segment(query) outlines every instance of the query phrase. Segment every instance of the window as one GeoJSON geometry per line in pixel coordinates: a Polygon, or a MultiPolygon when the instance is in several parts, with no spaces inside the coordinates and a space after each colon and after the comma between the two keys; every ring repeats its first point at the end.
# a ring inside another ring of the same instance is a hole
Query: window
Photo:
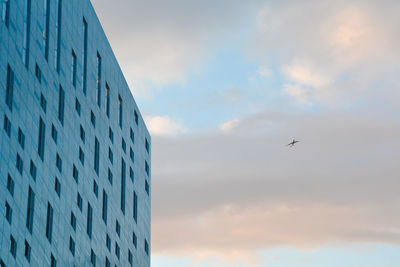
{"type": "Polygon", "coordinates": [[[133,143],[134,143],[135,139],[134,136],[134,132],[132,128],[130,128],[130,138],[133,143]]]}
{"type": "Polygon", "coordinates": [[[70,223],[74,231],[76,231],[76,218],[73,212],[71,212],[71,216],[70,223]]]}
{"type": "Polygon", "coordinates": [[[113,181],[113,175],[110,169],[108,169],[108,179],[111,185],[112,185],[113,181]]]}
{"type": "Polygon", "coordinates": [[[109,127],[109,138],[111,142],[112,144],[114,139],[113,137],[114,137],[112,129],[109,127]]]}
{"type": "Polygon", "coordinates": [[[94,266],[96,266],[96,256],[92,248],[91,251],[91,264],[94,266]]]}
{"type": "Polygon", "coordinates": [[[61,189],[61,185],[57,177],[55,179],[55,192],[57,193],[58,197],[60,197],[61,189]]]}
{"type": "Polygon", "coordinates": [[[17,154],[16,167],[20,174],[22,175],[23,169],[23,163],[22,159],[18,153],[17,154]]]}
{"type": "Polygon", "coordinates": [[[120,128],[122,128],[123,112],[123,110],[122,99],[120,95],[118,95],[119,105],[119,124],[120,128]]]}
{"type": "Polygon", "coordinates": [[[91,113],[91,122],[93,126],[94,128],[96,124],[96,118],[92,110],[91,113]]]}
{"type": "Polygon", "coordinates": [[[107,218],[108,202],[108,198],[107,194],[103,188],[103,198],[102,205],[103,203],[102,208],[102,218],[105,224],[107,224],[107,218]]]}
{"type": "Polygon", "coordinates": [[[110,267],[111,265],[111,264],[107,256],[106,257],[106,267],[110,267]]]}
{"type": "Polygon", "coordinates": [[[137,237],[134,231],[133,234],[133,244],[136,249],[137,247],[137,237]]]}
{"type": "Polygon", "coordinates": [[[97,175],[99,175],[99,162],[100,148],[100,144],[96,136],[95,139],[95,145],[94,162],[94,169],[97,175]]]}
{"type": "Polygon", "coordinates": [[[24,13],[25,11],[24,18],[24,34],[23,53],[23,61],[27,69],[29,66],[29,61],[30,41],[30,27],[31,7],[31,0],[25,0],[25,6],[24,13]]]}
{"type": "Polygon", "coordinates": [[[80,127],[80,137],[83,143],[85,143],[85,132],[81,124],[80,127]]]}
{"type": "Polygon", "coordinates": [[[11,176],[9,175],[11,174],[8,174],[7,183],[7,189],[11,195],[12,197],[14,193],[14,182],[11,176]]]}
{"type": "Polygon", "coordinates": [[[133,164],[134,162],[134,153],[132,147],[130,147],[130,158],[132,162],[133,164]]]}
{"type": "Polygon", "coordinates": [[[128,249],[128,261],[132,267],[133,261],[133,257],[132,253],[130,249],[128,249]]]}
{"type": "Polygon", "coordinates": [[[145,170],[147,175],[149,175],[150,169],[148,164],[146,160],[145,163],[145,170]]]}
{"type": "Polygon", "coordinates": [[[133,217],[136,223],[137,223],[138,213],[138,200],[136,192],[134,190],[133,206],[133,217]]]}
{"type": "Polygon", "coordinates": [[[71,57],[72,55],[71,72],[71,80],[74,87],[76,87],[76,80],[77,76],[76,78],[77,66],[77,58],[75,53],[73,49],[72,48],[71,57]]]}
{"type": "Polygon", "coordinates": [[[49,267],[56,267],[57,263],[56,264],[56,260],[53,254],[51,254],[51,266],[49,267]]]}
{"type": "Polygon", "coordinates": [[[40,105],[42,109],[44,112],[45,114],[46,112],[46,110],[47,102],[43,94],[41,94],[40,101],[40,105]]]}
{"type": "Polygon", "coordinates": [[[147,152],[149,153],[150,147],[149,143],[146,137],[145,142],[145,147],[147,152]]]}
{"type": "Polygon", "coordinates": [[[25,136],[22,131],[20,127],[18,130],[18,142],[22,148],[23,150],[24,148],[25,136]]]}
{"type": "Polygon", "coordinates": [[[28,242],[27,241],[26,239],[25,242],[25,250],[24,255],[28,262],[30,262],[31,248],[28,242]]]}
{"type": "Polygon", "coordinates": [[[149,185],[148,181],[146,179],[145,184],[145,190],[147,194],[148,196],[150,192],[149,185]]]}
{"type": "Polygon", "coordinates": [[[64,110],[65,94],[63,89],[60,84],[59,89],[59,99],[58,114],[58,118],[62,126],[64,123],[64,110]]]}
{"type": "MultiPolygon", "coordinates": [[[[11,65],[8,65],[7,70],[7,74],[6,93],[6,103],[10,110],[11,112],[12,110],[13,95],[14,87],[14,73],[10,66],[11,65]]],[[[7,6],[9,5],[8,3],[7,6]]]]}
{"type": "Polygon", "coordinates": [[[9,24],[10,3],[10,1],[8,0],[3,0],[3,11],[2,18],[6,26],[7,28],[9,24]]]}
{"type": "Polygon", "coordinates": [[[39,133],[38,150],[38,154],[42,161],[43,161],[44,157],[45,141],[45,124],[43,121],[41,117],[40,116],[39,127],[39,133]]]}
{"type": "Polygon", "coordinates": [[[57,152],[56,159],[56,166],[60,173],[62,172],[62,161],[58,153],[57,152]]]}
{"type": "Polygon", "coordinates": [[[78,182],[79,174],[78,170],[75,165],[74,163],[73,166],[73,177],[76,182],[77,184],[78,182]]]}
{"type": "Polygon", "coordinates": [[[40,84],[41,82],[42,73],[40,68],[38,64],[36,62],[35,69],[35,75],[39,82],[40,84]]]}
{"type": "Polygon", "coordinates": [[[107,83],[106,84],[106,114],[109,119],[110,116],[110,89],[107,83]]]}
{"type": "Polygon", "coordinates": [[[17,247],[17,243],[12,235],[10,235],[10,251],[11,255],[15,258],[16,256],[17,247]]]}
{"type": "Polygon", "coordinates": [[[88,203],[87,220],[87,233],[90,239],[91,239],[92,235],[92,216],[93,210],[89,202],[88,203]]]}
{"type": "Polygon", "coordinates": [[[121,210],[124,215],[125,213],[125,192],[126,168],[125,162],[123,158],[122,157],[121,170],[121,210]]]}
{"type": "Polygon", "coordinates": [[[82,165],[84,165],[84,153],[82,149],[80,147],[79,150],[79,159],[82,165]]]}
{"type": "Polygon", "coordinates": [[[145,245],[144,246],[146,254],[149,255],[149,246],[147,241],[145,238],[145,245]]]}
{"type": "Polygon", "coordinates": [[[133,184],[134,182],[134,172],[132,168],[130,166],[130,171],[129,172],[130,178],[133,184]]]}
{"type": "Polygon", "coordinates": [[[97,53],[97,103],[100,108],[101,106],[101,66],[102,60],[100,55],[98,51],[97,53]]]}
{"type": "Polygon", "coordinates": [[[134,112],[135,122],[137,126],[138,124],[138,114],[136,110],[134,112]]]}
{"type": "Polygon", "coordinates": [[[27,212],[26,221],[26,226],[29,232],[32,234],[33,225],[34,209],[35,194],[32,189],[33,188],[29,187],[28,196],[27,212]]]}
{"type": "Polygon", "coordinates": [[[70,235],[69,248],[69,249],[73,256],[75,255],[75,243],[71,236],[70,235]]]}
{"type": "Polygon", "coordinates": [[[115,255],[116,255],[119,260],[120,258],[120,248],[117,242],[115,242],[115,255]]]}
{"type": "Polygon", "coordinates": [[[79,101],[76,97],[75,105],[75,109],[79,116],[80,116],[81,112],[81,106],[79,101]]]}
{"type": "Polygon", "coordinates": [[[55,124],[52,124],[52,128],[51,133],[52,139],[53,139],[56,144],[57,142],[57,131],[54,125],[55,124]]]}
{"type": "Polygon", "coordinates": [[[106,246],[110,252],[111,249],[111,240],[108,234],[106,234],[106,246]]]}
{"type": "Polygon", "coordinates": [[[5,114],[4,119],[4,129],[8,136],[10,137],[11,133],[11,123],[7,116],[5,114]]]}
{"type": "Polygon", "coordinates": [[[120,238],[120,225],[117,219],[116,222],[116,232],[120,238]]]}
{"type": "Polygon", "coordinates": [[[5,203],[6,209],[6,219],[9,223],[10,225],[12,221],[12,209],[7,201],[6,200],[6,205],[5,203]]]}
{"type": "Polygon", "coordinates": [[[78,192],[77,197],[77,205],[80,210],[81,212],[82,210],[82,199],[80,194],[78,192]]]}
{"type": "Polygon", "coordinates": [[[126,143],[123,137],[122,140],[122,145],[121,143],[123,151],[126,153],[126,143]]]}
{"type": "Polygon", "coordinates": [[[96,181],[94,179],[93,181],[93,191],[96,197],[97,199],[98,197],[98,186],[96,181]]]}
{"type": "Polygon", "coordinates": [[[30,174],[34,181],[36,181],[37,169],[33,161],[31,159],[30,164],[30,174]]]}
{"type": "Polygon", "coordinates": [[[55,61],[55,65],[57,73],[59,73],[60,69],[60,65],[61,41],[61,30],[62,24],[61,26],[62,20],[62,0],[56,0],[58,1],[57,8],[57,14],[56,31],[57,35],[56,42],[55,61]]]}
{"type": "Polygon", "coordinates": [[[109,147],[109,150],[108,157],[111,163],[112,165],[113,163],[113,153],[111,149],[111,147],[109,147]]]}
{"type": "Polygon", "coordinates": [[[51,245],[52,239],[52,235],[53,217],[53,209],[50,203],[48,201],[47,211],[46,228],[46,237],[50,243],[51,245]]]}
{"type": "Polygon", "coordinates": [[[45,0],[45,9],[44,18],[45,28],[43,34],[44,53],[44,56],[47,62],[48,59],[49,49],[49,42],[50,24],[50,0],[45,0]]]}
{"type": "Polygon", "coordinates": [[[87,78],[87,53],[88,35],[88,26],[86,21],[84,17],[83,20],[83,80],[83,90],[84,94],[86,94],[87,78]]]}

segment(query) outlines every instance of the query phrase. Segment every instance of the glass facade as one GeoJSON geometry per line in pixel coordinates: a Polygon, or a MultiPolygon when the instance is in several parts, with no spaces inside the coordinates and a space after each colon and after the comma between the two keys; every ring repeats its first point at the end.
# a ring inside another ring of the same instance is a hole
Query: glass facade
{"type": "Polygon", "coordinates": [[[151,237],[150,232],[151,180],[151,138],[137,106],[93,8],[89,0],[50,1],[46,0],[7,0],[0,5],[0,100],[0,204],[0,266],[150,266],[151,237]],[[47,59],[52,56],[54,50],[55,61],[47,59]]]}

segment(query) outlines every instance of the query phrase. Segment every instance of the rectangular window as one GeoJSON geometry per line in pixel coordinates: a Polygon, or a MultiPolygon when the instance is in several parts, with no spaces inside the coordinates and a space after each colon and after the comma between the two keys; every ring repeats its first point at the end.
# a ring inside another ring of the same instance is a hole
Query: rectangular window
{"type": "Polygon", "coordinates": [[[123,110],[122,99],[120,95],[118,95],[119,105],[119,124],[120,128],[122,128],[123,112],[123,110]]]}
{"type": "Polygon", "coordinates": [[[91,250],[91,264],[94,266],[96,266],[96,256],[93,250],[91,250]]]}
{"type": "Polygon", "coordinates": [[[98,197],[98,186],[96,181],[94,179],[93,181],[93,191],[96,197],[97,199],[98,197]]]}
{"type": "Polygon", "coordinates": [[[145,163],[145,171],[148,176],[150,173],[150,168],[146,160],[145,163]]]}
{"type": "Polygon", "coordinates": [[[56,176],[55,181],[55,191],[57,194],[59,198],[60,196],[61,190],[61,186],[60,182],[56,176]]]}
{"type": "Polygon", "coordinates": [[[137,126],[138,124],[138,114],[136,110],[134,112],[135,122],[137,126]]]}
{"type": "Polygon", "coordinates": [[[9,175],[11,174],[8,174],[7,183],[7,189],[11,195],[12,197],[14,193],[14,186],[15,184],[11,176],[9,175]]]}
{"type": "Polygon", "coordinates": [[[145,184],[145,190],[148,196],[150,193],[150,189],[148,181],[146,179],[145,184]]]}
{"type": "Polygon", "coordinates": [[[110,169],[108,169],[108,179],[111,185],[112,185],[113,181],[113,175],[110,169]]]}
{"type": "Polygon", "coordinates": [[[106,265],[104,266],[109,267],[111,267],[111,264],[107,256],[106,258],[106,265]]]}
{"type": "Polygon", "coordinates": [[[40,84],[41,82],[42,73],[40,68],[38,64],[36,62],[35,69],[35,75],[39,82],[40,84]]]}
{"type": "Polygon", "coordinates": [[[137,223],[138,215],[138,200],[136,192],[134,190],[133,206],[133,217],[136,223],[137,223]]]}
{"type": "Polygon", "coordinates": [[[10,137],[11,133],[11,123],[7,116],[5,114],[4,119],[4,129],[9,137],[10,137]]]}
{"type": "Polygon", "coordinates": [[[145,147],[148,154],[150,150],[150,146],[148,141],[146,137],[145,142],[145,147]]]}
{"type": "Polygon", "coordinates": [[[53,217],[53,209],[50,203],[48,202],[47,212],[46,227],[46,237],[51,244],[52,241],[52,235],[53,217]]]}
{"type": "Polygon", "coordinates": [[[79,159],[82,165],[84,165],[84,153],[82,149],[80,147],[79,150],[79,159]]]}
{"type": "Polygon", "coordinates": [[[114,138],[113,132],[110,126],[109,129],[109,138],[112,144],[114,139],[113,136],[114,138]]]}
{"type": "Polygon", "coordinates": [[[29,187],[28,196],[27,213],[26,222],[26,226],[29,232],[32,234],[33,225],[34,209],[35,194],[32,189],[33,188],[29,187]]]}
{"type": "Polygon", "coordinates": [[[103,198],[102,205],[103,203],[102,208],[102,218],[105,224],[107,224],[107,218],[108,202],[108,198],[107,194],[103,188],[103,198]]]}
{"type": "Polygon", "coordinates": [[[40,116],[39,127],[39,132],[38,149],[38,154],[42,161],[43,161],[44,157],[45,141],[45,124],[40,116]]]}
{"type": "Polygon", "coordinates": [[[109,151],[108,156],[111,163],[112,165],[113,163],[113,151],[112,153],[111,147],[109,147],[109,151]]]}
{"type": "Polygon", "coordinates": [[[94,169],[97,175],[99,175],[99,164],[100,148],[100,144],[96,136],[95,139],[95,145],[94,162],[94,169]]]}
{"type": "Polygon", "coordinates": [[[56,144],[57,142],[57,131],[54,125],[52,123],[52,127],[51,134],[52,138],[56,144]]]}
{"type": "Polygon", "coordinates": [[[11,255],[15,258],[16,256],[17,247],[17,243],[12,235],[10,235],[10,251],[11,255]]]}
{"type": "Polygon", "coordinates": [[[6,103],[10,110],[11,112],[12,110],[13,95],[14,87],[14,73],[10,66],[11,65],[8,65],[7,69],[7,73],[6,90],[6,103]]]}
{"type": "Polygon", "coordinates": [[[87,78],[87,53],[88,35],[88,26],[86,21],[84,17],[83,20],[83,80],[83,90],[84,94],[86,94],[87,78]]]}
{"type": "Polygon", "coordinates": [[[45,113],[46,113],[46,109],[47,103],[45,98],[43,94],[41,94],[40,103],[40,105],[42,109],[44,112],[45,113]]]}
{"type": "Polygon", "coordinates": [[[9,24],[10,3],[10,1],[8,0],[3,0],[3,8],[2,19],[4,22],[6,26],[7,28],[9,24]]]}
{"type": "Polygon", "coordinates": [[[106,84],[106,114],[109,119],[110,116],[110,89],[107,83],[106,84]]]}
{"type": "Polygon", "coordinates": [[[25,11],[24,18],[24,36],[23,55],[23,61],[27,69],[29,66],[29,60],[30,40],[30,28],[31,8],[31,0],[25,0],[25,6],[24,13],[25,11]]]}
{"type": "Polygon", "coordinates": [[[18,130],[18,142],[22,148],[23,150],[24,148],[25,136],[22,131],[20,127],[18,130]]]}
{"type": "Polygon", "coordinates": [[[62,24],[61,26],[62,20],[62,0],[56,0],[58,1],[57,6],[57,16],[56,31],[57,35],[56,42],[55,61],[55,65],[57,73],[61,72],[60,71],[60,66],[61,40],[61,30],[62,24]]]}
{"type": "Polygon", "coordinates": [[[23,161],[19,154],[17,152],[16,167],[17,169],[22,176],[23,168],[23,161]]]}
{"type": "Polygon", "coordinates": [[[30,174],[34,181],[36,181],[37,168],[36,167],[33,161],[31,159],[30,164],[30,174]]]}
{"type": "Polygon", "coordinates": [[[117,242],[115,242],[115,255],[116,255],[119,260],[120,258],[120,248],[117,242]]]}
{"type": "Polygon", "coordinates": [[[129,172],[130,178],[133,184],[134,182],[134,172],[132,168],[130,166],[130,171],[129,172]]]}
{"type": "Polygon", "coordinates": [[[133,244],[136,249],[137,247],[137,237],[134,231],[133,234],[133,244]]]}
{"type": "Polygon", "coordinates": [[[5,203],[6,209],[6,219],[9,223],[10,225],[12,221],[12,209],[7,201],[6,200],[6,205],[5,203]]]}
{"type": "Polygon", "coordinates": [[[80,116],[81,112],[81,106],[79,101],[76,97],[75,105],[75,109],[79,116],[80,116]]]}
{"type": "Polygon", "coordinates": [[[124,139],[125,138],[122,138],[121,145],[124,152],[126,153],[126,143],[124,139]]]}
{"type": "Polygon", "coordinates": [[[53,254],[51,254],[51,266],[49,267],[56,267],[57,263],[55,258],[53,254]]]}
{"type": "Polygon", "coordinates": [[[124,215],[125,213],[125,192],[126,168],[125,162],[123,158],[122,157],[121,170],[121,210],[124,215]]]}
{"type": "Polygon", "coordinates": [[[73,256],[75,255],[75,243],[71,236],[70,235],[69,248],[69,249],[73,256]]]}
{"type": "Polygon", "coordinates": [[[106,246],[109,251],[111,250],[111,240],[108,234],[106,234],[106,246]]]}
{"type": "Polygon", "coordinates": [[[130,148],[130,158],[132,162],[133,164],[135,159],[134,156],[134,152],[132,148],[130,148]]]}
{"type": "Polygon", "coordinates": [[[85,132],[81,124],[80,127],[80,137],[83,143],[85,143],[85,132]]]}
{"type": "Polygon", "coordinates": [[[82,205],[83,207],[82,203],[83,203],[81,195],[78,193],[77,196],[77,205],[80,210],[81,212],[82,210],[82,205]]]}
{"type": "Polygon", "coordinates": [[[57,152],[56,159],[56,166],[60,173],[62,172],[62,162],[61,158],[57,152]]]}
{"type": "Polygon", "coordinates": [[[134,133],[133,129],[131,127],[130,130],[130,138],[133,143],[135,142],[134,133]]]}
{"type": "Polygon", "coordinates": [[[27,241],[26,239],[25,242],[25,250],[24,255],[28,262],[30,262],[31,248],[28,242],[27,241]]]}
{"type": "Polygon", "coordinates": [[[97,103],[100,108],[101,106],[101,66],[102,60],[100,55],[98,51],[97,53],[97,103]]]}
{"type": "Polygon", "coordinates": [[[71,212],[71,218],[70,223],[74,231],[76,231],[76,218],[73,212],[71,212]]]}
{"type": "Polygon", "coordinates": [[[93,126],[94,128],[96,124],[96,118],[92,110],[91,113],[91,122],[93,126]]]}
{"type": "Polygon", "coordinates": [[[133,262],[133,257],[132,253],[130,249],[128,249],[128,261],[131,266],[132,266],[133,262]]]}
{"type": "Polygon", "coordinates": [[[50,0],[44,0],[45,7],[44,8],[44,18],[45,28],[43,34],[44,53],[44,56],[47,62],[48,59],[49,49],[49,42],[50,24],[50,0]]]}
{"type": "Polygon", "coordinates": [[[73,177],[76,182],[77,184],[78,182],[79,174],[78,170],[75,165],[74,163],[73,166],[73,177]]]}
{"type": "Polygon", "coordinates": [[[76,80],[77,76],[76,78],[77,66],[77,58],[75,53],[73,49],[72,50],[72,57],[71,74],[71,80],[74,87],[76,87],[76,80]]]}
{"type": "Polygon", "coordinates": [[[117,219],[116,221],[116,232],[118,235],[119,237],[120,235],[120,225],[117,219]]]}
{"type": "Polygon", "coordinates": [[[59,99],[58,114],[58,118],[62,126],[64,123],[64,111],[65,97],[65,93],[63,89],[60,84],[59,89],[59,99]]]}
{"type": "Polygon", "coordinates": [[[88,203],[87,220],[87,233],[90,239],[91,239],[92,235],[92,218],[93,210],[90,204],[91,203],[88,203]]]}
{"type": "Polygon", "coordinates": [[[145,246],[144,246],[146,254],[149,255],[149,246],[147,241],[145,238],[145,246]]]}

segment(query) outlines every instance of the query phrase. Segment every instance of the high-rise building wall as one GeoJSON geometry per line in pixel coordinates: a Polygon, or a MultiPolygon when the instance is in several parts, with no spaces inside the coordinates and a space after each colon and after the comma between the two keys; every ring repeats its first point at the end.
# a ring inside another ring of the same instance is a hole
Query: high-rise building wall
{"type": "Polygon", "coordinates": [[[0,235],[0,266],[150,266],[150,229],[151,139],[143,120],[92,6],[89,0],[0,0],[0,235]]]}

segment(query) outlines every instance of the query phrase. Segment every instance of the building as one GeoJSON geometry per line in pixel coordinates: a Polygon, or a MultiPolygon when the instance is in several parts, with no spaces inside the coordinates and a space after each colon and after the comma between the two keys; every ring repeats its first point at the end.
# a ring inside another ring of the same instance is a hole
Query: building
{"type": "Polygon", "coordinates": [[[93,8],[89,0],[0,0],[0,122],[0,266],[150,266],[150,192],[151,140],[147,129],[93,8]]]}

